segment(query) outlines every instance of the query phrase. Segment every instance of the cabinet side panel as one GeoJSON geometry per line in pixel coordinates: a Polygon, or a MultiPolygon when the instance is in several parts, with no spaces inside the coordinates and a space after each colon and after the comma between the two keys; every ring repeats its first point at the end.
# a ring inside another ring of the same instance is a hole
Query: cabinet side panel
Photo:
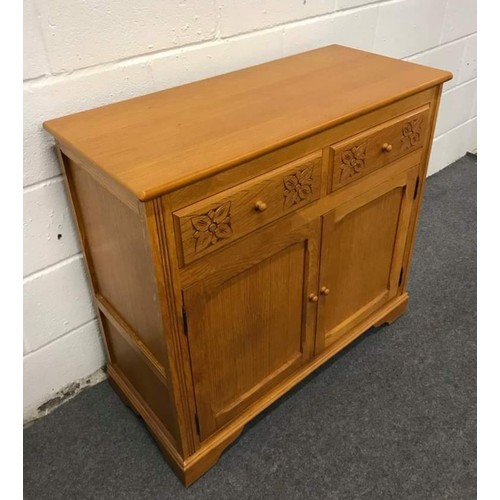
{"type": "Polygon", "coordinates": [[[119,371],[126,380],[137,392],[162,425],[165,433],[171,442],[177,447],[179,442],[178,427],[176,421],[176,415],[173,410],[174,406],[170,385],[156,372],[149,367],[137,352],[124,337],[104,316],[102,319],[111,359],[112,366],[119,371]]]}
{"type": "Polygon", "coordinates": [[[406,247],[404,261],[404,269],[400,289],[402,291],[406,290],[409,273],[417,229],[418,222],[427,176],[428,167],[438,114],[441,97],[442,93],[443,85],[441,84],[432,89],[434,96],[431,104],[430,119],[430,125],[428,133],[425,139],[424,149],[419,174],[419,185],[410,222],[410,227],[406,247]]]}
{"type": "Polygon", "coordinates": [[[166,359],[159,299],[151,256],[145,232],[145,225],[140,216],[111,194],[73,161],[65,157],[66,172],[72,189],[73,202],[78,206],[79,221],[88,255],[92,262],[94,288],[98,298],[102,297],[125,322],[156,359],[161,366],[166,367],[166,359]]]}

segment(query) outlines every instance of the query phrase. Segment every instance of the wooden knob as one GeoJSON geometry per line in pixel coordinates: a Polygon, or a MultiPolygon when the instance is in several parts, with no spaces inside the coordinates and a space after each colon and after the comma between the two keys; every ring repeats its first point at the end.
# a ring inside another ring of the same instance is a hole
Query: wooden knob
{"type": "Polygon", "coordinates": [[[314,303],[318,301],[318,296],[316,294],[312,293],[311,293],[308,298],[309,298],[309,301],[314,303]]]}
{"type": "Polygon", "coordinates": [[[328,287],[324,286],[320,289],[320,293],[325,296],[330,294],[330,289],[328,287]]]}
{"type": "Polygon", "coordinates": [[[382,149],[384,152],[388,152],[392,151],[393,146],[392,145],[388,143],[384,143],[382,147],[382,149]]]}
{"type": "Polygon", "coordinates": [[[255,210],[259,212],[263,212],[267,209],[267,205],[265,202],[261,201],[257,201],[255,205],[255,210]]]}

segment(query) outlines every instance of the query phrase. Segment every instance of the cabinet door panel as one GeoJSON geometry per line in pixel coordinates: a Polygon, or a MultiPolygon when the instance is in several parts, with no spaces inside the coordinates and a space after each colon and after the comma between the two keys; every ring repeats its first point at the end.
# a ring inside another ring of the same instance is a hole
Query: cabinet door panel
{"type": "MultiPolygon", "coordinates": [[[[300,230],[295,239],[273,249],[272,253],[264,251],[265,257],[260,261],[235,273],[229,252],[219,254],[221,266],[228,268],[228,275],[222,278],[220,269],[212,279],[208,276],[184,290],[184,304],[186,308],[192,369],[201,438],[204,439],[240,412],[310,357],[313,353],[314,339],[313,323],[306,316],[315,316],[316,306],[306,300],[309,289],[317,290],[319,220],[305,232],[300,230]]],[[[230,251],[238,254],[236,245],[230,251]]],[[[267,245],[275,245],[271,239],[267,245]]]]}
{"type": "Polygon", "coordinates": [[[414,167],[392,179],[337,207],[323,217],[323,224],[320,277],[320,287],[325,286],[330,290],[330,294],[320,296],[318,328],[317,350],[333,343],[344,335],[351,328],[397,294],[398,285],[409,222],[418,167],[414,167]]]}

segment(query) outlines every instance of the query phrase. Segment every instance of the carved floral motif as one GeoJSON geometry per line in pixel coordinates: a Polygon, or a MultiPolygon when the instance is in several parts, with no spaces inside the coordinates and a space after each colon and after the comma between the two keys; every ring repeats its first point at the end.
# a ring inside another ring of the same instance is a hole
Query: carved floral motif
{"type": "Polygon", "coordinates": [[[313,175],[313,163],[309,163],[293,174],[285,176],[283,180],[284,188],[284,208],[286,209],[305,200],[310,198],[312,194],[313,175]]]}
{"type": "Polygon", "coordinates": [[[191,217],[191,223],[193,227],[193,237],[195,240],[195,251],[198,252],[205,249],[223,239],[229,238],[232,234],[231,219],[230,210],[231,202],[229,201],[210,211],[208,213],[197,216],[191,217]]]}
{"type": "Polygon", "coordinates": [[[420,141],[421,133],[421,125],[422,121],[420,117],[407,122],[403,125],[402,132],[401,140],[403,149],[407,149],[414,146],[420,141]]]}
{"type": "Polygon", "coordinates": [[[341,153],[341,170],[340,179],[341,181],[347,178],[353,177],[355,175],[359,173],[363,170],[365,166],[366,148],[366,143],[363,143],[354,147],[341,153]]]}

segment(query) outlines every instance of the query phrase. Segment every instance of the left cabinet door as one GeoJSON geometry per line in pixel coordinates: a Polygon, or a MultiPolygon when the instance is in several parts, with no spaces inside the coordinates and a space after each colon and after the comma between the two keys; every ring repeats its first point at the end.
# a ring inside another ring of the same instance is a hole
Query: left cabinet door
{"type": "Polygon", "coordinates": [[[317,292],[318,256],[320,224],[319,220],[290,231],[273,230],[273,226],[254,233],[239,243],[201,260],[191,274],[200,278],[182,290],[201,441],[239,414],[312,356],[314,348],[314,334],[317,302],[309,299],[309,295],[317,292]]]}

